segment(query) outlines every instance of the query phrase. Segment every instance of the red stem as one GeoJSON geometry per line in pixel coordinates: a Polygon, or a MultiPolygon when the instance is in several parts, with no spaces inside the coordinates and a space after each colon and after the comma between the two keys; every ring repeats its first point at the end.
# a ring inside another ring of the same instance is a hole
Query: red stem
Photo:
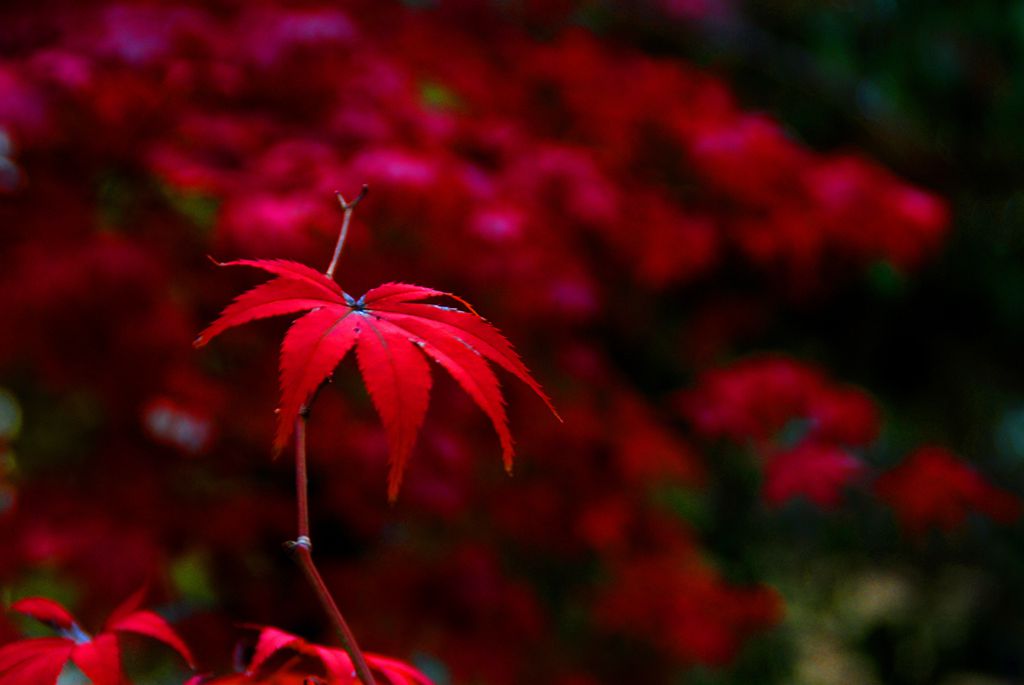
{"type": "Polygon", "coordinates": [[[295,428],[296,444],[296,484],[298,512],[298,538],[289,545],[293,549],[296,559],[338,634],[342,647],[351,659],[356,676],[363,685],[376,685],[364,656],[359,647],[353,634],[316,567],[312,558],[309,520],[307,487],[308,481],[306,451],[306,409],[304,408],[297,419],[295,428]]]}

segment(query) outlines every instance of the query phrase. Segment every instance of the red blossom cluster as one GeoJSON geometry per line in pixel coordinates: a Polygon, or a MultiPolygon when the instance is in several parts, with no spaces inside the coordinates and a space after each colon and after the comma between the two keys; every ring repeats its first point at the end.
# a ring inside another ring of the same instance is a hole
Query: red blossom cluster
{"type": "MultiPolygon", "coordinates": [[[[880,432],[880,412],[873,399],[859,388],[834,384],[821,370],[781,356],[759,356],[702,374],[694,388],[679,394],[677,405],[704,439],[724,439],[737,444],[749,444],[764,463],[763,498],[768,505],[777,506],[800,496],[824,509],[834,509],[841,505],[844,488],[867,484],[869,469],[862,452],[874,442],[880,432]]],[[[971,512],[981,513],[1001,523],[1012,523],[1020,517],[1022,504],[1018,496],[989,484],[981,474],[943,447],[920,447],[907,456],[902,464],[878,476],[872,487],[879,499],[893,509],[903,530],[917,535],[933,527],[948,532],[960,526],[971,512]]]]}
{"type": "Polygon", "coordinates": [[[735,442],[752,441],[759,449],[769,449],[790,422],[804,421],[806,438],[852,446],[866,446],[876,438],[879,430],[879,412],[873,400],[861,389],[836,385],[820,370],[789,358],[778,356],[759,356],[737,362],[726,367],[706,372],[699,378],[694,388],[680,395],[677,404],[703,438],[726,438],[735,442]]]}
{"type": "Polygon", "coordinates": [[[871,398],[859,388],[835,385],[819,370],[787,358],[766,356],[743,360],[728,367],[706,372],[698,381],[695,388],[679,395],[678,406],[700,435],[709,439],[724,438],[740,444],[750,442],[765,461],[763,496],[768,505],[777,505],[801,496],[823,508],[834,508],[840,504],[843,489],[863,476],[867,467],[855,452],[870,445],[879,433],[879,411],[871,398]]]}
{"type": "MultiPolygon", "coordinates": [[[[313,514],[321,568],[365,646],[376,652],[421,656],[456,682],[565,683],[668,681],[680,666],[726,664],[784,614],[778,594],[762,584],[734,584],[720,574],[695,530],[655,496],[665,488],[699,492],[710,477],[704,445],[695,446],[671,400],[661,401],[641,380],[648,354],[675,388],[693,371],[677,334],[682,316],[693,314],[694,336],[727,358],[734,331],[762,327],[762,304],[827,293],[881,259],[910,271],[938,250],[947,228],[946,205],[857,154],[813,152],[767,115],[745,111],[718,76],[579,29],[527,32],[523,17],[497,4],[444,2],[430,9],[377,0],[331,3],[153,1],[3,3],[0,20],[0,329],[0,379],[25,414],[21,434],[0,437],[15,468],[9,501],[0,502],[0,584],[21,587],[44,567],[77,597],[76,612],[97,617],[148,577],[175,587],[180,628],[203,672],[228,673],[239,621],[281,626],[324,642],[323,619],[278,547],[294,533],[289,458],[271,461],[277,382],[273,323],[249,326],[198,354],[190,342],[250,276],[214,269],[205,258],[290,258],[323,269],[341,219],[333,193],[370,185],[336,277],[348,293],[397,279],[464,294],[512,339],[565,418],[560,426],[519,388],[509,387],[508,420],[520,454],[513,480],[496,464],[501,451],[471,398],[436,373],[434,398],[394,509],[385,502],[387,439],[352,369],[343,364],[314,407],[309,438],[313,514]],[[594,660],[609,643],[646,645],[646,650],[594,660]]],[[[800,494],[823,507],[840,506],[840,491],[866,473],[859,452],[873,442],[880,418],[870,398],[792,360],[750,360],[700,377],[681,403],[697,437],[752,441],[766,462],[765,499],[778,504],[800,494]],[[800,439],[780,439],[794,425],[800,439]]],[[[273,644],[246,669],[208,682],[347,683],[338,653],[269,628],[273,644]]],[[[894,474],[878,484],[885,500],[934,522],[894,474]]],[[[403,665],[381,660],[376,665],[393,684],[421,681],[403,665]]],[[[986,511],[977,484],[956,501],[986,511]]],[[[15,683],[11,663],[0,660],[0,683],[15,683]]],[[[949,468],[936,478],[963,479],[949,468]]]]}
{"type": "Polygon", "coordinates": [[[920,534],[932,528],[950,532],[961,527],[971,513],[982,514],[998,522],[1010,524],[1019,519],[1023,509],[1021,501],[1016,495],[991,484],[970,465],[963,462],[947,449],[935,446],[924,446],[909,454],[901,464],[880,477],[875,484],[876,495],[892,507],[901,525],[911,533],[920,534]]]}

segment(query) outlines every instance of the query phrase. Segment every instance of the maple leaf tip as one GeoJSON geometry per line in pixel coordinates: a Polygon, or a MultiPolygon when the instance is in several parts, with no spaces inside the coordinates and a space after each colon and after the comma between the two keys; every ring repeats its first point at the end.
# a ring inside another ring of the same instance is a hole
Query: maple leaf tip
{"type": "Polygon", "coordinates": [[[394,506],[397,500],[401,487],[403,479],[404,471],[397,472],[393,471],[393,466],[389,468],[388,483],[388,501],[389,505],[394,506]]]}
{"type": "Polygon", "coordinates": [[[544,393],[539,393],[541,398],[550,411],[557,421],[563,424],[565,423],[565,419],[561,415],[555,407],[551,399],[544,393]]]}

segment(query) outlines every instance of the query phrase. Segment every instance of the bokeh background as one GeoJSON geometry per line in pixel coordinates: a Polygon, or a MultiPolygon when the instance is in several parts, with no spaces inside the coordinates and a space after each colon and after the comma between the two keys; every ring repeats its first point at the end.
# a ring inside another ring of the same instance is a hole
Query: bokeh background
{"type": "MultiPolygon", "coordinates": [[[[313,530],[319,564],[365,648],[410,660],[440,684],[998,685],[1024,680],[1024,378],[1019,370],[1024,324],[1024,2],[650,0],[251,2],[6,2],[0,7],[0,587],[5,602],[36,594],[61,600],[94,628],[126,596],[148,582],[155,608],[179,628],[207,673],[229,673],[250,625],[272,625],[330,643],[329,627],[280,543],[295,535],[291,454],[272,459],[277,345],[286,321],[253,324],[195,352],[191,340],[256,274],[215,268],[206,257],[284,257],[326,267],[341,218],[333,193],[370,185],[337,276],[355,294],[390,279],[461,293],[510,337],[565,416],[561,425],[517,382],[506,383],[518,454],[514,478],[505,477],[487,420],[442,373],[397,505],[386,503],[386,439],[350,360],[318,398],[311,420],[313,530]]],[[[173,654],[140,640],[124,656],[135,683],[182,683],[190,674],[173,654]]],[[[47,632],[5,615],[0,642],[47,632]]],[[[84,682],[71,668],[61,683],[84,682]]]]}

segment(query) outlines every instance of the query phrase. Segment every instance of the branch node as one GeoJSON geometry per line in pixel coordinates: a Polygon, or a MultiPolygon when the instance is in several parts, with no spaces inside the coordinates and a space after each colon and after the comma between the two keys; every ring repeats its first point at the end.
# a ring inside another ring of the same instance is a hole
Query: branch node
{"type": "Polygon", "coordinates": [[[300,548],[310,552],[312,551],[312,546],[311,539],[305,535],[300,535],[296,540],[288,541],[284,544],[286,548],[293,551],[300,548]]]}

